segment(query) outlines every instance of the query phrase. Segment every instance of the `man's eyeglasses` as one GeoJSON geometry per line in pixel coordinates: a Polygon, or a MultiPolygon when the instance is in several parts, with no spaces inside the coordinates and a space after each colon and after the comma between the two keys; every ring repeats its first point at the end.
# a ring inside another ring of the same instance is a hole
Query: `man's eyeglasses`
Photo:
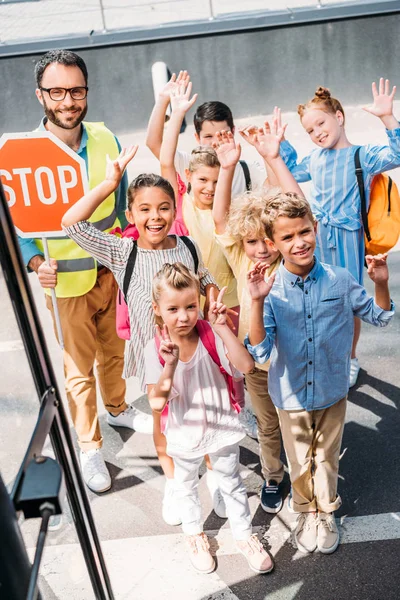
{"type": "Polygon", "coordinates": [[[87,96],[88,90],[88,86],[80,86],[82,87],[66,88],[45,88],[41,87],[40,90],[48,93],[51,100],[56,101],[61,101],[65,99],[68,92],[73,100],[84,100],[87,96]]]}

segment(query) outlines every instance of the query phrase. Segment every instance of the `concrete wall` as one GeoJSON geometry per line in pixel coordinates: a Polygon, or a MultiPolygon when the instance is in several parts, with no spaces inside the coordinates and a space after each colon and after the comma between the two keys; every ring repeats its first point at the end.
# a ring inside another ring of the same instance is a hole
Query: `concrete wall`
{"type": "MultiPolygon", "coordinates": [[[[298,103],[307,100],[318,85],[326,85],[345,104],[358,104],[368,102],[371,96],[370,83],[381,75],[399,83],[400,46],[399,42],[400,14],[332,22],[191,38],[78,50],[88,64],[90,92],[88,120],[105,120],[114,133],[122,133],[145,128],[153,103],[151,64],[162,59],[174,71],[184,68],[188,69],[199,93],[198,103],[216,98],[229,104],[237,118],[270,112],[274,105],[280,105],[283,110],[295,110],[298,103]]],[[[0,132],[23,131],[33,129],[43,114],[34,94],[33,67],[37,56],[0,58],[0,132]]]]}

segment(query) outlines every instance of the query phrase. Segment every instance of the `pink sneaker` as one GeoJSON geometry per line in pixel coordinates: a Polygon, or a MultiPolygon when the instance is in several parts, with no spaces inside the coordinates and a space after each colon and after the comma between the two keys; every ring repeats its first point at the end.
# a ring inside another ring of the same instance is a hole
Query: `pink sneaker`
{"type": "Polygon", "coordinates": [[[213,572],[215,568],[215,561],[210,552],[210,548],[208,539],[205,533],[203,532],[199,534],[188,536],[187,541],[187,545],[189,552],[189,557],[193,567],[199,572],[206,574],[213,572]]]}
{"type": "Polygon", "coordinates": [[[236,541],[238,550],[245,556],[251,569],[256,572],[262,574],[270,573],[274,566],[272,559],[263,547],[256,534],[254,534],[247,540],[240,540],[236,541]]]}

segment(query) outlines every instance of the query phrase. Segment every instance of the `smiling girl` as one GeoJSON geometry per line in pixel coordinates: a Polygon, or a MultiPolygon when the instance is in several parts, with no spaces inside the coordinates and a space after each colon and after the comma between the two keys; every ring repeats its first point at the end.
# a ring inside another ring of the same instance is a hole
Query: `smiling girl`
{"type": "MultiPolygon", "coordinates": [[[[318,223],[316,255],[322,262],[347,268],[359,283],[363,283],[364,249],[364,235],[361,216],[361,202],[355,169],[354,155],[358,146],[351,143],[346,135],[344,110],[338,99],[332,97],[330,91],[320,86],[311,100],[298,106],[298,113],[304,128],[317,147],[297,165],[297,155],[293,147],[287,142],[281,144],[281,153],[293,175],[298,182],[312,181],[310,204],[318,223]]],[[[381,120],[386,129],[388,140],[387,146],[369,144],[360,148],[360,160],[363,174],[368,206],[372,180],[374,175],[400,166],[400,126],[393,114],[393,101],[396,90],[395,86],[390,92],[390,82],[381,78],[378,86],[372,83],[373,105],[363,109],[381,120]]],[[[356,317],[355,324],[350,373],[350,387],[355,385],[360,367],[356,355],[356,348],[360,333],[361,321],[356,317]]]]}
{"type": "MultiPolygon", "coordinates": [[[[67,235],[97,260],[99,264],[111,270],[121,291],[128,262],[134,243],[138,245],[135,265],[130,281],[126,299],[128,305],[131,335],[125,346],[125,360],[123,378],[138,376],[141,388],[145,393],[145,378],[144,349],[148,341],[154,337],[155,327],[151,299],[152,282],[155,275],[165,263],[181,262],[191,269],[195,270],[194,260],[190,251],[178,236],[167,236],[176,216],[174,191],[168,181],[158,175],[150,174],[142,174],[132,181],[128,189],[128,202],[126,217],[129,223],[135,224],[139,237],[135,243],[132,238],[121,238],[100,231],[87,221],[96,209],[118,186],[127,165],[137,152],[137,146],[123,150],[115,161],[109,161],[105,180],[89,192],[67,211],[62,220],[62,225],[67,235]]],[[[159,416],[155,415],[154,422],[154,441],[160,462],[168,481],[173,480],[173,462],[165,453],[165,442],[161,433],[159,416]]],[[[180,520],[172,492],[174,483],[170,482],[166,487],[163,506],[163,517],[169,524],[179,524],[180,520]]],[[[198,263],[197,273],[199,277],[201,294],[207,297],[216,283],[204,266],[199,249],[194,241],[196,248],[198,263]]]]}

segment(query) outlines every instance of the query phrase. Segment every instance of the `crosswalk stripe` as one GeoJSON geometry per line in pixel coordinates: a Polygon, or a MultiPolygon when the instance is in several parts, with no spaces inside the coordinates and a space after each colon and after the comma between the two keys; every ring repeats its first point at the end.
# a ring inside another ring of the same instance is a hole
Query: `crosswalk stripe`
{"type": "Polygon", "coordinates": [[[0,341],[0,352],[6,352],[19,351],[24,349],[24,346],[22,340],[18,339],[20,340],[0,341]]]}
{"type": "MultiPolygon", "coordinates": [[[[218,571],[206,576],[194,572],[189,563],[182,532],[164,535],[108,540],[101,542],[116,597],[126,600],[137,598],[144,600],[200,600],[205,597],[214,600],[239,600],[218,575],[218,571]]],[[[83,558],[78,544],[63,544],[46,547],[40,574],[57,596],[62,591],[61,597],[66,597],[70,600],[88,600],[92,598],[92,592],[83,558]]],[[[357,517],[341,517],[340,522],[341,544],[355,543],[395,539],[400,539],[400,513],[386,513],[357,517]]],[[[254,531],[268,542],[272,556],[277,555],[282,546],[286,543],[294,544],[292,533],[295,516],[283,511],[272,520],[269,527],[255,527],[254,531]]],[[[227,524],[217,531],[206,531],[211,539],[211,549],[217,546],[216,557],[221,557],[239,554],[227,524]]],[[[297,582],[271,596],[271,600],[294,600],[302,584],[297,582]]],[[[32,559],[34,552],[33,547],[29,552],[32,559]]]]}

